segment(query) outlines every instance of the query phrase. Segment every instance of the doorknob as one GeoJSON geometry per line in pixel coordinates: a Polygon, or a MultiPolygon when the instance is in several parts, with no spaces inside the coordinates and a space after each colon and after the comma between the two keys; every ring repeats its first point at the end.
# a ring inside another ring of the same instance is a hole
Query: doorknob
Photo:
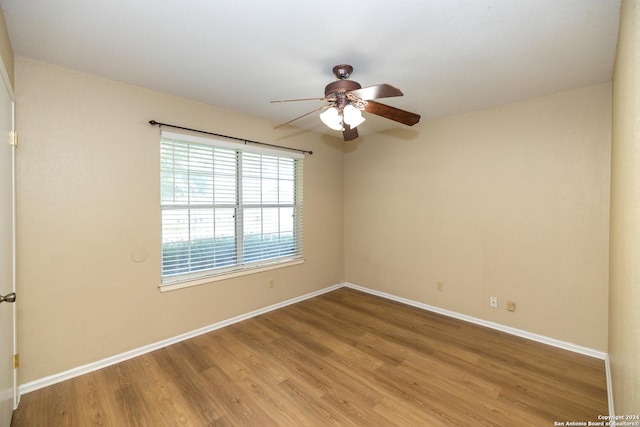
{"type": "Polygon", "coordinates": [[[4,296],[0,295],[0,303],[4,302],[13,303],[14,303],[16,299],[16,295],[15,291],[4,296]]]}

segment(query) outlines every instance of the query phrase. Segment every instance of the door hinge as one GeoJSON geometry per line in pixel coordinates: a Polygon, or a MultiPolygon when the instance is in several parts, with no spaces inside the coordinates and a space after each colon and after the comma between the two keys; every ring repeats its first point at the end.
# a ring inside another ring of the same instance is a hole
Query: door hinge
{"type": "Polygon", "coordinates": [[[11,132],[10,143],[10,145],[17,146],[18,144],[18,137],[17,130],[16,132],[15,130],[11,132]]]}
{"type": "Polygon", "coordinates": [[[13,357],[13,363],[14,369],[20,368],[19,367],[19,354],[14,354],[13,357]]]}

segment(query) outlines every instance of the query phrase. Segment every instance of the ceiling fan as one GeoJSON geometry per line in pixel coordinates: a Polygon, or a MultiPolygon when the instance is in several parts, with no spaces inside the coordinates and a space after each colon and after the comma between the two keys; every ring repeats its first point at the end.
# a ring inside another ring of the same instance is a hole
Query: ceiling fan
{"type": "Polygon", "coordinates": [[[356,139],[359,135],[356,127],[365,121],[362,111],[377,115],[410,126],[414,125],[420,121],[420,115],[406,111],[374,101],[374,99],[403,96],[401,90],[387,83],[362,88],[360,84],[349,79],[354,67],[346,64],[335,65],[332,71],[338,80],[326,85],[324,98],[311,98],[270,101],[272,103],[316,100],[325,101],[329,103],[310,112],[306,113],[276,127],[276,129],[291,123],[296,120],[321,110],[326,110],[319,115],[323,123],[332,129],[342,131],[344,140],[349,141],[356,139]]]}

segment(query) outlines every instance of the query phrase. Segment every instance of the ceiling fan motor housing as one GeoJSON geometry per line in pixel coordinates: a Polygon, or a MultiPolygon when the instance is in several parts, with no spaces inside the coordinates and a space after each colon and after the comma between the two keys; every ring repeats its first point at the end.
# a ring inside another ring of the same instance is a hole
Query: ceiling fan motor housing
{"type": "Polygon", "coordinates": [[[325,97],[330,97],[328,96],[332,94],[343,93],[350,91],[356,90],[361,88],[360,84],[354,81],[348,80],[339,80],[328,84],[325,88],[325,97]]]}

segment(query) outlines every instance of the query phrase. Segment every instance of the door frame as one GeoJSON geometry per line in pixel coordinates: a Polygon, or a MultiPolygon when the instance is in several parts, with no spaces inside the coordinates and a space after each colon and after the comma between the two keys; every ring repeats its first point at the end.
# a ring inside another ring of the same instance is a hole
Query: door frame
{"type": "MultiPolygon", "coordinates": [[[[16,248],[16,186],[16,158],[17,136],[15,128],[15,99],[13,91],[9,91],[11,102],[11,129],[13,141],[12,150],[12,241],[12,292],[16,292],[17,275],[16,248]]],[[[17,302],[12,304],[13,326],[13,349],[14,359],[13,380],[13,409],[16,410],[18,406],[20,398],[18,390],[18,375],[19,363],[15,358],[18,357],[17,340],[17,302]]]]}
{"type": "MultiPolygon", "coordinates": [[[[8,74],[4,59],[0,58],[0,74],[2,77],[2,81],[9,96],[11,103],[11,130],[13,139],[13,143],[11,149],[11,167],[12,229],[12,292],[16,292],[17,277],[16,272],[17,266],[16,253],[16,153],[17,137],[15,131],[15,94],[14,89],[8,74]]],[[[12,346],[14,355],[18,355],[17,346],[17,303],[11,304],[13,327],[12,335],[13,341],[12,346]]],[[[14,367],[13,372],[13,410],[17,409],[20,398],[18,384],[18,368],[14,367]]]]}

